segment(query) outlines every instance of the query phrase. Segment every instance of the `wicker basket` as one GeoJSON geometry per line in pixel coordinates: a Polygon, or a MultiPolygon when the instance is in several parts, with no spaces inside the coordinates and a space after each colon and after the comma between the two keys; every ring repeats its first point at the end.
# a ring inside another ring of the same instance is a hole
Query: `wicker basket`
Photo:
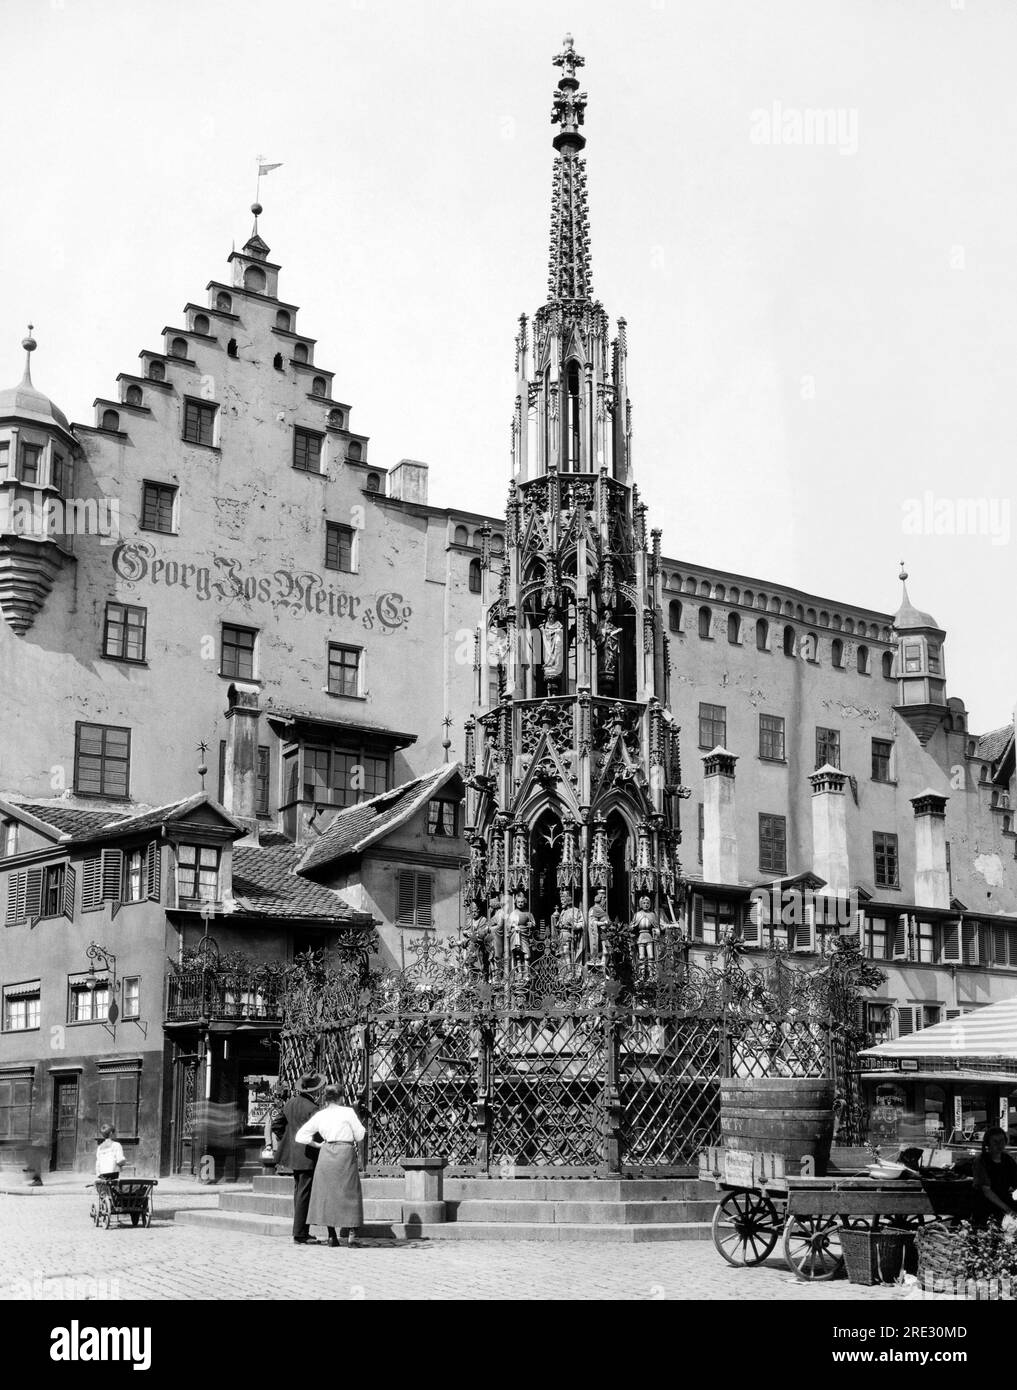
{"type": "Polygon", "coordinates": [[[841,1229],[840,1238],[849,1281],[855,1284],[866,1285],[895,1282],[900,1275],[904,1264],[906,1250],[914,1243],[914,1232],[891,1228],[876,1231],[841,1229]]]}
{"type": "Polygon", "coordinates": [[[1005,1276],[974,1280],[966,1278],[962,1271],[962,1254],[968,1231],[968,1226],[958,1226],[941,1221],[924,1227],[919,1232],[917,1241],[918,1257],[918,1282],[924,1291],[944,1296],[977,1301],[1014,1301],[1017,1296],[1017,1281],[1005,1276]]]}

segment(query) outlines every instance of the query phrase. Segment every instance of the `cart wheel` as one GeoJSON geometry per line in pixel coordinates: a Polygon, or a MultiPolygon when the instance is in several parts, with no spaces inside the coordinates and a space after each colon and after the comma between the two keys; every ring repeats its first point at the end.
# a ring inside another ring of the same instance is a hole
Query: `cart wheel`
{"type": "Polygon", "coordinates": [[[793,1215],[788,1218],[783,1237],[783,1251],[786,1262],[799,1279],[809,1281],[830,1280],[840,1272],[844,1264],[840,1238],[840,1218],[832,1216],[818,1217],[804,1215],[793,1215]]]}
{"type": "Polygon", "coordinates": [[[108,1199],[103,1198],[99,1207],[96,1218],[96,1225],[101,1228],[106,1229],[110,1228],[111,1211],[108,1199]]]}
{"type": "Polygon", "coordinates": [[[148,1228],[151,1224],[152,1216],[152,1208],[150,1204],[140,1215],[141,1219],[141,1224],[144,1228],[148,1228]]]}
{"type": "Polygon", "coordinates": [[[772,1201],[756,1192],[740,1190],[728,1194],[716,1208],[712,1223],[712,1234],[715,1247],[728,1263],[737,1267],[753,1266],[762,1262],[772,1251],[778,1240],[780,1232],[780,1219],[772,1201]]]}

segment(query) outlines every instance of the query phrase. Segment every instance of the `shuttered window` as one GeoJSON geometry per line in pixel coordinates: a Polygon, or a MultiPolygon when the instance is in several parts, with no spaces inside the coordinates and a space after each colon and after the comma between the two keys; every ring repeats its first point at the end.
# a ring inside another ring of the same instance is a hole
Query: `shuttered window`
{"type": "Polygon", "coordinates": [[[118,1140],[137,1138],[140,1095],[140,1066],[127,1064],[106,1068],[99,1063],[97,1114],[97,1129],[106,1124],[112,1125],[118,1140]]]}
{"type": "Polygon", "coordinates": [[[432,880],[429,875],[407,870],[400,870],[397,875],[397,898],[396,925],[429,929],[432,925],[432,880]]]}
{"type": "Polygon", "coordinates": [[[65,913],[70,916],[73,912],[74,873],[64,865],[26,869],[11,874],[8,879],[7,902],[5,925],[10,926],[24,922],[33,923],[43,916],[44,900],[44,883],[53,885],[52,894],[47,893],[47,902],[51,899],[56,905],[53,911],[45,914],[55,916],[65,913]],[[69,885],[70,892],[70,910],[68,911],[66,889],[69,885]]]}
{"type": "Polygon", "coordinates": [[[30,1139],[33,1083],[33,1072],[29,1070],[26,1074],[0,1077],[0,1140],[24,1141],[30,1139]]]}

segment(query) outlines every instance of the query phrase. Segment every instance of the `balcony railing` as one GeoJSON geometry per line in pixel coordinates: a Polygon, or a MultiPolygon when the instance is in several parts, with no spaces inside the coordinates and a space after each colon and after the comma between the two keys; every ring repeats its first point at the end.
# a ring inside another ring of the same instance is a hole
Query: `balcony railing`
{"type": "Polygon", "coordinates": [[[187,1022],[205,1018],[210,1021],[280,1021],[283,1016],[279,985],[265,982],[249,972],[229,971],[188,971],[167,976],[166,1022],[187,1022]]]}

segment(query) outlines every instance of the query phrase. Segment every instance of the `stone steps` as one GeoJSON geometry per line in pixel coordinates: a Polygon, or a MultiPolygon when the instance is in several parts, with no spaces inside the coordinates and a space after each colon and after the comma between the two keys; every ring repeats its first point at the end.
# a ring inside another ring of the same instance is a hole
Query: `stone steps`
{"type": "MultiPolygon", "coordinates": [[[[659,1223],[668,1224],[711,1220],[716,1201],[715,1197],[697,1200],[628,1201],[596,1200],[581,1201],[531,1200],[504,1197],[500,1194],[490,1200],[446,1198],[446,1220],[450,1223],[464,1223],[645,1224],[659,1223]]],[[[292,1214],[292,1198],[288,1195],[255,1191],[251,1193],[221,1193],[219,1200],[219,1211],[286,1218],[292,1214]]],[[[365,1182],[364,1210],[366,1222],[400,1222],[402,1213],[403,1197],[371,1197],[365,1182]]]]}
{"type": "MultiPolygon", "coordinates": [[[[457,1221],[408,1225],[393,1221],[368,1221],[358,1234],[367,1241],[416,1239],[445,1240],[598,1242],[607,1243],[639,1243],[665,1241],[705,1240],[710,1238],[710,1223],[706,1221],[646,1224],[571,1223],[546,1221],[520,1222],[457,1221]]],[[[291,1238],[291,1221],[289,1217],[252,1213],[190,1209],[177,1212],[174,1219],[177,1223],[285,1239],[291,1238]]]]}
{"type": "MultiPolygon", "coordinates": [[[[455,1201],[505,1199],[511,1200],[562,1201],[577,1200],[646,1201],[695,1200],[707,1195],[715,1195],[714,1185],[694,1178],[626,1179],[573,1178],[495,1178],[449,1177],[444,1178],[444,1198],[455,1201]]],[[[405,1190],[404,1177],[366,1177],[361,1178],[364,1198],[402,1198],[405,1190]]],[[[258,1193],[292,1196],[294,1180],[288,1176],[255,1177],[252,1189],[258,1193]]]]}

